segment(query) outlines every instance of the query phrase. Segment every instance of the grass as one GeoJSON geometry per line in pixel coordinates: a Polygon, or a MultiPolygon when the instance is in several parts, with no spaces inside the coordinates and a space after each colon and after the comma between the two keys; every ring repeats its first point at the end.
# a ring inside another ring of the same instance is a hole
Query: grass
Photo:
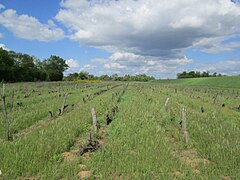
{"type": "Polygon", "coordinates": [[[162,84],[167,84],[187,86],[197,86],[208,87],[215,88],[213,87],[220,88],[240,88],[240,76],[230,76],[228,77],[217,77],[199,78],[189,78],[185,79],[167,80],[160,80],[155,82],[162,84]]]}
{"type": "MultiPolygon", "coordinates": [[[[7,103],[10,103],[11,87],[16,89],[16,99],[14,109],[15,120],[11,127],[11,131],[29,132],[16,137],[11,142],[4,140],[4,121],[2,116],[0,130],[0,169],[2,173],[0,179],[34,178],[41,179],[78,179],[78,173],[83,170],[78,166],[86,165],[85,171],[91,171],[93,179],[221,179],[226,178],[239,179],[240,175],[239,171],[240,128],[240,111],[239,107],[240,94],[239,90],[217,86],[212,82],[207,87],[205,82],[186,85],[188,81],[175,80],[179,82],[167,84],[162,82],[153,84],[141,83],[130,83],[128,87],[122,84],[110,83],[88,84],[73,84],[69,83],[63,84],[50,83],[42,84],[12,84],[7,86],[7,103]],[[80,146],[86,144],[86,134],[92,130],[91,121],[90,104],[82,102],[82,98],[104,89],[109,90],[94,97],[93,102],[101,129],[94,137],[104,143],[99,151],[82,156],[77,155],[80,146]],[[58,90],[60,86],[62,94],[70,93],[67,104],[75,104],[74,108],[70,108],[62,115],[49,119],[48,109],[50,109],[56,114],[59,107],[63,101],[63,97],[58,98],[58,90]],[[181,119],[181,110],[184,105],[187,110],[187,129],[189,137],[189,145],[185,144],[179,123],[181,119]],[[66,152],[74,154],[74,158],[68,162],[62,155],[66,152]],[[108,113],[113,120],[110,125],[106,126],[106,117],[108,113]],[[25,107],[17,107],[18,100],[22,102],[25,107]],[[169,104],[164,108],[165,100],[169,98],[169,104]],[[114,114],[112,110],[118,106],[118,111],[114,114]],[[28,98],[23,97],[31,92],[28,98]],[[37,96],[40,91],[42,96],[37,96]],[[200,111],[203,106],[204,112],[200,111]],[[49,90],[54,92],[49,94],[49,90]],[[218,100],[214,100],[218,95],[218,100]]],[[[219,81],[226,82],[229,77],[219,77],[219,81]]],[[[239,79],[234,77],[232,81],[239,79]]]]}
{"type": "MultiPolygon", "coordinates": [[[[73,146],[75,140],[78,136],[83,135],[91,129],[91,120],[90,107],[88,103],[84,104],[80,103],[80,107],[73,110],[69,113],[67,113],[50,122],[48,125],[36,130],[31,133],[16,139],[12,142],[2,141],[1,144],[0,154],[1,159],[0,164],[1,170],[4,178],[15,178],[20,177],[24,178],[29,177],[37,177],[43,178],[47,176],[52,178],[55,168],[61,163],[62,159],[61,154],[66,151],[70,150],[71,146],[73,146]]],[[[94,104],[99,114],[107,108],[99,106],[99,102],[96,104],[94,104]]],[[[105,98],[104,94],[103,100],[108,101],[112,96],[108,95],[110,98],[105,98]]],[[[81,94],[77,95],[80,96],[76,99],[81,102],[81,94]]],[[[117,91],[114,89],[108,92],[108,94],[112,91],[117,91]]],[[[98,100],[101,97],[97,97],[98,100]]]]}
{"type": "Polygon", "coordinates": [[[160,124],[160,120],[153,115],[153,113],[157,113],[149,109],[154,108],[156,104],[149,102],[147,93],[150,89],[146,88],[142,89],[134,87],[130,87],[126,94],[119,105],[120,107],[120,113],[118,114],[109,128],[107,143],[102,150],[94,155],[91,162],[92,167],[97,179],[106,179],[117,178],[128,179],[170,179],[173,173],[182,169],[186,173],[184,177],[190,173],[188,167],[181,167],[181,163],[176,161],[176,159],[171,155],[172,151],[171,145],[166,139],[164,130],[160,124]],[[137,96],[136,93],[145,93],[145,97],[141,99],[141,104],[139,101],[141,96],[137,96]]]}

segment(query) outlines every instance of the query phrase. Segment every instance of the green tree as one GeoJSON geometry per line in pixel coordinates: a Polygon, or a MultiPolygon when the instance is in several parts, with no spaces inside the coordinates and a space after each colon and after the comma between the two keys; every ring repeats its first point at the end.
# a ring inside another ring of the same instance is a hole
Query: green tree
{"type": "Polygon", "coordinates": [[[89,73],[84,71],[81,71],[78,76],[79,76],[80,81],[81,80],[84,80],[89,79],[89,73]]]}
{"type": "Polygon", "coordinates": [[[30,56],[26,54],[22,54],[18,53],[16,59],[17,57],[17,67],[16,67],[18,70],[19,76],[17,77],[20,77],[20,81],[34,81],[34,74],[35,66],[33,57],[30,56]]]}
{"type": "Polygon", "coordinates": [[[8,51],[4,50],[1,47],[0,50],[0,81],[4,80],[5,81],[14,81],[14,60],[13,58],[9,56],[8,51]]]}
{"type": "Polygon", "coordinates": [[[43,66],[45,71],[47,75],[47,80],[52,81],[61,81],[63,78],[63,72],[68,69],[69,66],[67,65],[65,60],[64,60],[58,56],[51,56],[51,57],[45,60],[44,59],[43,66]]]}

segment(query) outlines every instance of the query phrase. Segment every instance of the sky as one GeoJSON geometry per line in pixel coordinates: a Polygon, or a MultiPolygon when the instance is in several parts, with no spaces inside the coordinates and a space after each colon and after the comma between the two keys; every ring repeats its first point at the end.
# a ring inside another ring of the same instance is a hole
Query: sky
{"type": "Polygon", "coordinates": [[[75,72],[86,71],[95,75],[102,75],[106,74],[111,75],[116,73],[119,75],[131,74],[131,75],[144,73],[161,79],[172,78],[176,78],[176,74],[185,71],[209,71],[211,74],[215,72],[227,75],[240,75],[240,4],[239,0],[170,0],[58,0],[0,0],[0,47],[5,49],[28,54],[43,60],[53,55],[59,56],[66,60],[69,68],[64,75],[75,72]]]}

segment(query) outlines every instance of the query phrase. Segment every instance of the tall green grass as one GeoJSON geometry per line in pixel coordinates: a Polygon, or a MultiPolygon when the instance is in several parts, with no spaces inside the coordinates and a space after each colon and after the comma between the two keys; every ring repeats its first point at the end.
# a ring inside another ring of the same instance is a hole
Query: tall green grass
{"type": "MultiPolygon", "coordinates": [[[[43,179],[57,177],[63,172],[55,173],[63,162],[62,153],[70,150],[79,136],[85,136],[91,129],[91,115],[89,102],[84,104],[82,101],[82,92],[80,92],[75,97],[75,101],[79,101],[79,105],[70,112],[63,115],[57,118],[49,121],[47,125],[32,131],[31,133],[17,138],[12,142],[4,141],[0,141],[1,145],[0,152],[0,169],[2,173],[1,178],[7,179],[26,178],[31,177],[43,179]]],[[[108,108],[100,103],[101,102],[110,101],[112,92],[118,91],[121,87],[118,87],[94,98],[94,105],[99,116],[108,108]]],[[[67,176],[68,177],[73,177],[77,175],[77,171],[71,170],[67,176]]],[[[96,88],[94,92],[101,89],[102,88],[96,88]]],[[[81,160],[81,158],[77,158],[77,162],[81,160]]],[[[76,168],[73,163],[72,167],[76,168]]]]}
{"type": "MultiPolygon", "coordinates": [[[[152,90],[146,87],[142,90],[140,87],[130,86],[126,92],[119,105],[119,112],[113,122],[110,126],[108,132],[107,142],[101,151],[94,154],[90,164],[95,175],[96,179],[170,179],[174,178],[174,174],[176,171],[180,171],[184,174],[180,177],[185,179],[188,175],[190,176],[191,172],[188,167],[185,166],[172,155],[173,150],[170,143],[166,139],[164,130],[161,126],[161,119],[158,119],[155,115],[155,105],[153,98],[155,98],[155,94],[147,93],[152,90]]],[[[159,97],[158,101],[164,104],[164,99],[159,97]]],[[[160,105],[158,109],[161,109],[160,105]]]]}
{"type": "MultiPolygon", "coordinates": [[[[119,86],[113,89],[114,83],[109,86],[109,90],[93,99],[93,103],[100,125],[107,134],[104,138],[104,143],[100,150],[91,154],[89,161],[79,156],[71,161],[64,161],[62,153],[78,149],[76,141],[85,144],[86,134],[92,130],[91,123],[90,103],[82,103],[82,97],[108,87],[104,84],[79,86],[74,84],[68,84],[64,86],[64,92],[71,92],[67,104],[75,103],[74,108],[68,110],[61,116],[49,120],[48,115],[48,109],[58,109],[62,102],[63,98],[55,98],[55,94],[48,94],[49,89],[59,88],[56,84],[45,84],[50,87],[42,87],[42,96],[34,96],[22,99],[26,90],[21,86],[18,94],[21,101],[29,105],[23,108],[15,109],[16,121],[12,128],[20,131],[33,128],[32,132],[14,139],[11,143],[0,138],[0,169],[2,173],[0,179],[34,178],[45,179],[77,179],[81,164],[87,165],[87,169],[93,173],[92,179],[220,179],[231,177],[231,179],[239,179],[240,159],[239,153],[240,147],[240,111],[238,110],[240,95],[236,89],[214,88],[207,86],[180,86],[176,84],[163,84],[131,83],[119,100],[113,98],[113,94],[123,92],[124,86],[119,86]],[[196,157],[186,156],[188,158],[209,160],[209,164],[205,165],[201,163],[193,167],[182,160],[181,152],[196,150],[196,157]],[[181,110],[184,105],[187,109],[187,129],[189,136],[189,145],[186,145],[183,139],[179,123],[181,119],[181,110]],[[118,111],[113,118],[113,122],[106,127],[106,115],[111,109],[112,105],[118,105],[118,111]],[[34,127],[39,121],[48,122],[44,126],[34,129],[34,127]],[[213,97],[220,96],[218,105],[213,103],[213,97]],[[167,98],[170,98],[167,108],[163,107],[167,98]],[[213,116],[216,106],[218,112],[213,116]],[[204,107],[204,113],[201,112],[201,107],[204,107]]],[[[1,128],[3,133],[3,119],[1,119],[1,128]]],[[[11,91],[8,91],[7,97],[11,97],[11,91]]],[[[101,138],[101,132],[94,137],[101,138]]],[[[28,90],[35,87],[28,87],[28,90]]]]}

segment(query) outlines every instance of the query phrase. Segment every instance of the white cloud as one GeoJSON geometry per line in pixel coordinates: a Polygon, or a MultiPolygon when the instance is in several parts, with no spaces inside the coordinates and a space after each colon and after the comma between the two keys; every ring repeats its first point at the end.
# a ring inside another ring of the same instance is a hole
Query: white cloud
{"type": "Polygon", "coordinates": [[[226,75],[240,75],[240,59],[237,59],[233,60],[224,60],[213,63],[204,63],[196,64],[192,63],[196,66],[194,68],[188,69],[187,67],[183,67],[177,68],[178,72],[179,73],[185,71],[195,71],[204,72],[209,71],[211,74],[215,72],[220,73],[226,75]]]}
{"type": "Polygon", "coordinates": [[[0,34],[0,38],[3,38],[4,36],[1,32],[0,34]]]}
{"type": "Polygon", "coordinates": [[[126,68],[126,66],[120,65],[121,64],[115,62],[111,62],[111,63],[104,64],[104,68],[107,69],[111,69],[112,70],[117,69],[121,69],[126,68]]]}
{"type": "Polygon", "coordinates": [[[202,26],[204,22],[203,23],[203,19],[200,18],[195,16],[186,16],[188,17],[183,17],[183,18],[175,22],[170,24],[173,28],[187,28],[185,27],[194,28],[198,28],[202,26]]]}
{"type": "Polygon", "coordinates": [[[90,38],[92,37],[92,33],[87,31],[81,30],[79,30],[79,31],[75,33],[75,34],[70,36],[70,39],[75,40],[80,39],[78,40],[90,38]]]}
{"type": "Polygon", "coordinates": [[[97,67],[95,65],[91,64],[88,64],[84,65],[81,69],[80,67],[80,71],[87,71],[88,72],[95,69],[97,67]]]}
{"type": "Polygon", "coordinates": [[[40,22],[35,18],[31,16],[25,15],[18,15],[15,10],[9,9],[6,10],[0,13],[0,24],[9,30],[14,33],[15,36],[21,38],[29,40],[47,41],[58,40],[64,38],[64,31],[59,28],[58,29],[52,20],[48,21],[48,24],[43,24],[40,22]]]}
{"type": "Polygon", "coordinates": [[[234,41],[225,43],[221,43],[224,42],[224,37],[219,37],[217,38],[206,38],[202,39],[194,44],[193,47],[193,48],[198,49],[204,52],[209,53],[217,53],[222,52],[233,51],[235,49],[240,47],[240,42],[238,41],[234,41]]]}
{"type": "Polygon", "coordinates": [[[2,4],[0,4],[0,10],[3,9],[5,9],[5,6],[2,4]]]}
{"type": "MultiPolygon", "coordinates": [[[[70,39],[80,42],[80,43],[107,50],[113,53],[108,59],[95,59],[89,64],[97,65],[99,72],[110,74],[118,73],[121,75],[128,74],[145,73],[163,78],[175,78],[177,73],[188,68],[192,69],[195,62],[184,55],[184,51],[191,49],[197,49],[209,53],[216,53],[235,50],[240,44],[237,40],[233,41],[228,41],[229,38],[235,39],[240,34],[240,8],[239,4],[234,3],[229,0],[201,0],[171,0],[125,0],[117,1],[113,0],[99,1],[76,0],[63,0],[61,4],[61,8],[55,18],[69,29],[70,39]]],[[[224,61],[217,64],[210,64],[212,69],[230,74],[236,71],[235,67],[239,67],[238,61],[234,61],[236,66],[230,61],[224,61]]],[[[205,68],[208,68],[206,64],[205,68]]]]}
{"type": "Polygon", "coordinates": [[[124,52],[117,52],[112,54],[109,58],[105,59],[93,59],[90,65],[95,67],[94,71],[90,72],[96,74],[96,69],[103,74],[107,74],[109,75],[117,73],[120,75],[131,74],[140,74],[144,73],[150,75],[154,75],[155,77],[168,78],[175,78],[177,73],[178,73],[178,68],[192,63],[192,60],[185,57],[181,59],[169,59],[168,61],[159,59],[159,58],[154,57],[150,56],[145,56],[137,55],[132,53],[124,52]]]}
{"type": "MultiPolygon", "coordinates": [[[[201,48],[200,43],[203,39],[207,40],[220,37],[224,40],[230,36],[234,36],[239,33],[240,25],[239,21],[240,17],[240,6],[228,0],[211,0],[213,1],[204,0],[200,1],[196,0],[141,0],[125,0],[117,1],[113,0],[101,1],[103,3],[95,3],[98,1],[91,1],[83,0],[79,1],[75,0],[64,0],[61,4],[62,8],[58,13],[55,18],[69,29],[71,39],[92,46],[104,49],[113,52],[126,52],[148,57],[151,56],[166,60],[173,59],[180,59],[184,58],[183,50],[192,48],[195,44],[199,44],[199,48],[201,48]]],[[[212,44],[208,46],[213,49],[217,44],[212,44]]]]}
{"type": "Polygon", "coordinates": [[[221,61],[217,63],[213,64],[207,65],[207,69],[211,72],[216,72],[228,75],[240,75],[240,60],[228,60],[226,61],[221,61]]]}
{"type": "Polygon", "coordinates": [[[3,44],[0,43],[0,48],[4,49],[2,50],[10,51],[10,49],[5,46],[7,45],[3,44]]]}
{"type": "Polygon", "coordinates": [[[85,0],[72,0],[70,1],[62,0],[60,4],[62,7],[71,8],[79,8],[77,9],[81,8],[82,9],[87,7],[88,6],[88,2],[85,0]]]}
{"type": "Polygon", "coordinates": [[[66,59],[66,63],[69,67],[67,71],[64,73],[67,74],[77,72],[81,71],[80,70],[80,65],[77,60],[72,59],[68,59],[67,61],[66,59]]]}
{"type": "Polygon", "coordinates": [[[66,59],[66,64],[71,68],[79,68],[80,66],[77,60],[71,59],[67,60],[66,59]]]}

